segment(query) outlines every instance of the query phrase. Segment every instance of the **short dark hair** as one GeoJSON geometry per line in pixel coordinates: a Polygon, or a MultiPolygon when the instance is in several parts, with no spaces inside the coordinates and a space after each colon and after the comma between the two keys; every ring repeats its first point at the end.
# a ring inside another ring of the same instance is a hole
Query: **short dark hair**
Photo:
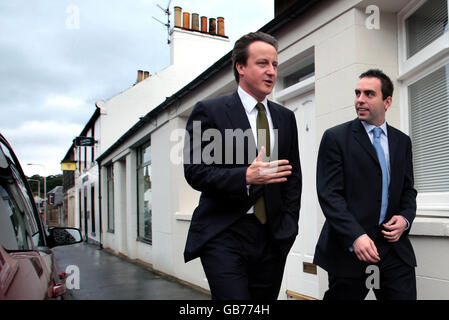
{"type": "Polygon", "coordinates": [[[239,63],[246,65],[249,56],[248,49],[249,45],[254,42],[258,41],[262,41],[267,43],[273,46],[277,52],[278,48],[278,43],[276,39],[272,36],[268,34],[258,31],[260,32],[252,32],[247,34],[243,36],[238,40],[236,42],[233,49],[232,54],[232,60],[233,70],[236,82],[239,83],[239,74],[236,68],[236,64],[239,63]]]}
{"type": "Polygon", "coordinates": [[[378,69],[371,69],[359,75],[359,79],[366,78],[366,77],[371,78],[378,78],[381,82],[381,86],[382,96],[383,100],[384,100],[390,96],[392,97],[394,89],[393,83],[392,82],[390,78],[382,71],[378,69]]]}

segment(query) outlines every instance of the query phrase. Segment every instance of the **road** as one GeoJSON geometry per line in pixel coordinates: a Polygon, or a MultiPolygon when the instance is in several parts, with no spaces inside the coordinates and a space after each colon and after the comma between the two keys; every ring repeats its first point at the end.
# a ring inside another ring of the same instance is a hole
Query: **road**
{"type": "Polygon", "coordinates": [[[63,271],[69,270],[69,277],[67,283],[68,289],[64,299],[72,300],[177,300],[210,300],[210,296],[206,293],[194,288],[187,286],[167,277],[156,274],[143,265],[132,262],[89,244],[82,243],[74,245],[54,248],[58,270],[63,271]],[[79,283],[76,278],[76,274],[79,269],[79,283]]]}

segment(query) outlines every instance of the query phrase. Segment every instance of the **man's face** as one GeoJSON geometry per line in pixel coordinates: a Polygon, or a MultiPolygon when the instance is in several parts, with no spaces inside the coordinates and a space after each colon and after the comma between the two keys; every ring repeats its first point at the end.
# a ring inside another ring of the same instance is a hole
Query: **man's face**
{"type": "Polygon", "coordinates": [[[246,65],[239,63],[235,65],[240,76],[239,85],[259,102],[265,99],[266,96],[271,93],[276,82],[277,76],[278,59],[276,49],[271,45],[262,41],[257,41],[250,44],[248,48],[248,59],[246,65]]]}
{"type": "Polygon", "coordinates": [[[385,114],[387,109],[391,106],[392,98],[388,97],[384,100],[382,96],[381,85],[380,79],[373,77],[367,77],[360,79],[355,90],[355,108],[359,119],[373,125],[378,126],[382,125],[385,121],[385,114]]]}

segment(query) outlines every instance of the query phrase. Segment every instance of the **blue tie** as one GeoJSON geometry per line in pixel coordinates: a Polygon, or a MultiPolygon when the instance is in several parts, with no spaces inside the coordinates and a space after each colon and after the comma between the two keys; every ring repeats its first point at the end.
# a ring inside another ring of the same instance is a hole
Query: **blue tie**
{"type": "Polygon", "coordinates": [[[386,213],[388,205],[388,176],[386,160],[385,155],[380,142],[380,136],[383,130],[379,127],[373,128],[373,134],[374,138],[373,141],[373,145],[376,151],[381,168],[382,172],[382,202],[380,216],[379,220],[379,224],[381,224],[385,218],[386,213]]]}

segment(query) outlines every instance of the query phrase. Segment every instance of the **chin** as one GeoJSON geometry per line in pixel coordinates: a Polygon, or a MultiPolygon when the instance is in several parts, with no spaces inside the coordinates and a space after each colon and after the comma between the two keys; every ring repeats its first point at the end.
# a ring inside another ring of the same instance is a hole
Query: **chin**
{"type": "Polygon", "coordinates": [[[357,114],[359,120],[368,122],[369,118],[368,116],[364,115],[357,114]]]}

